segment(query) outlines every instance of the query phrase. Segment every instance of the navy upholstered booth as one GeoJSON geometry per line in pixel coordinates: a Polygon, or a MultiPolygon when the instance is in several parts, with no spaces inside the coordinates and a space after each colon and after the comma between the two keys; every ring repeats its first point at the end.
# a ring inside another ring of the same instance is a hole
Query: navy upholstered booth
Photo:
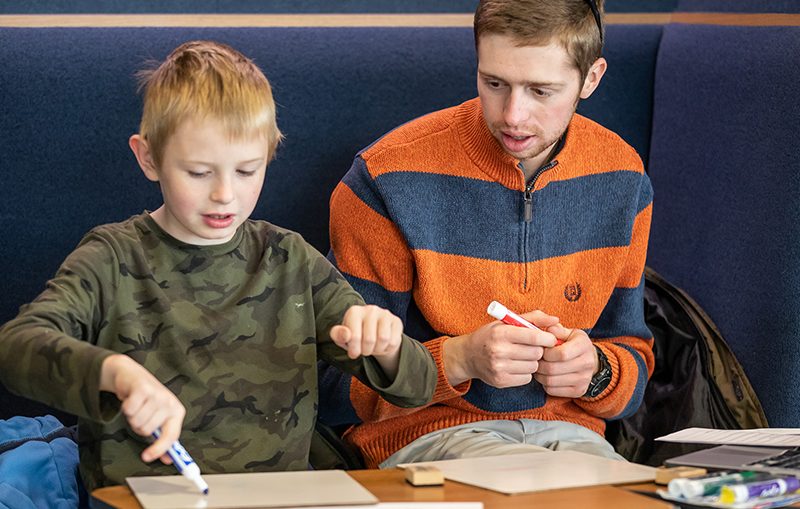
{"type": "Polygon", "coordinates": [[[677,6],[677,11],[695,12],[721,12],[744,13],[800,13],[800,3],[796,0],[679,0],[677,6]]]}
{"type": "MultiPolygon", "coordinates": [[[[167,2],[160,0],[74,0],[67,2],[63,0],[28,0],[24,2],[0,2],[0,13],[64,14],[73,13],[338,13],[473,13],[477,4],[478,0],[351,0],[275,0],[256,2],[249,0],[174,0],[167,2]]],[[[674,10],[679,0],[606,0],[605,7],[607,12],[665,12],[674,10]]]]}
{"type": "MultiPolygon", "coordinates": [[[[357,151],[394,126],[432,110],[458,103],[475,95],[475,60],[471,28],[343,28],[0,28],[0,167],[4,177],[0,192],[0,262],[5,268],[0,295],[0,323],[12,318],[20,305],[33,299],[86,230],[97,224],[119,220],[161,204],[158,189],[140,174],[126,140],[137,128],[141,105],[133,75],[148,59],[163,59],[172,48],[189,39],[206,38],[228,42],[256,60],[273,83],[280,126],[287,138],[268,170],[266,186],[254,215],[298,231],[323,252],[327,250],[328,196],[357,151]]],[[[655,204],[649,264],[698,300],[719,326],[745,368],[773,426],[800,426],[800,408],[794,402],[794,390],[800,380],[800,354],[794,340],[800,321],[800,198],[800,112],[796,98],[799,80],[800,27],[747,28],[674,25],[654,26],[610,25],[607,37],[608,74],[593,98],[580,104],[579,111],[618,132],[640,152],[654,182],[655,204]]],[[[0,418],[41,413],[45,409],[0,390],[0,418]]]]}
{"type": "Polygon", "coordinates": [[[658,57],[649,170],[655,193],[655,208],[648,263],[672,282],[690,293],[717,323],[752,382],[772,426],[800,427],[800,406],[795,402],[800,382],[800,351],[797,338],[800,325],[800,107],[798,103],[800,72],[796,57],[800,52],[800,27],[742,27],[673,25],[665,27],[658,57]]]}
{"type": "MultiPolygon", "coordinates": [[[[328,198],[333,188],[349,166],[355,153],[391,128],[427,112],[458,103],[475,95],[475,57],[471,28],[35,28],[0,28],[0,141],[0,157],[5,183],[0,188],[0,218],[4,242],[0,243],[0,263],[7,268],[0,297],[0,323],[12,318],[20,305],[34,298],[84,233],[96,224],[119,220],[160,205],[158,189],[144,178],[127,146],[127,138],[136,131],[141,107],[133,74],[149,59],[163,59],[172,48],[189,39],[208,38],[229,43],[257,61],[273,84],[279,125],[286,137],[267,173],[266,187],[254,215],[298,231],[320,251],[328,251],[328,198]]],[[[606,82],[591,100],[580,108],[618,131],[643,153],[647,151],[651,121],[653,72],[661,27],[611,26],[608,33],[607,57],[612,61],[606,82]]],[[[9,395],[0,389],[0,417],[41,413],[41,407],[9,395]]]]}

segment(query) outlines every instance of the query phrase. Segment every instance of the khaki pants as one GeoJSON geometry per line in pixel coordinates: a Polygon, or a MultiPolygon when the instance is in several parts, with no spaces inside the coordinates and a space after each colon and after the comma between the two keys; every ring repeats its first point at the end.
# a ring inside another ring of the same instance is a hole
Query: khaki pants
{"type": "Polygon", "coordinates": [[[603,437],[588,429],[576,424],[560,421],[522,420],[505,420],[481,421],[443,429],[422,436],[398,451],[378,466],[382,468],[390,468],[399,464],[453,459],[563,450],[577,451],[618,460],[624,460],[603,437]]]}

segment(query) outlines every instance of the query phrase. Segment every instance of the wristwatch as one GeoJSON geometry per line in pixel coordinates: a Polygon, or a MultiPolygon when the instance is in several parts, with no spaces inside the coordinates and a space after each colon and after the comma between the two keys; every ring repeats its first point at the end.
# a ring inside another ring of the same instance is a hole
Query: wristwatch
{"type": "Polygon", "coordinates": [[[611,367],[606,356],[600,348],[596,346],[600,368],[593,376],[588,387],[586,392],[583,397],[593,398],[596,397],[604,391],[608,386],[612,377],[612,372],[611,367]]]}

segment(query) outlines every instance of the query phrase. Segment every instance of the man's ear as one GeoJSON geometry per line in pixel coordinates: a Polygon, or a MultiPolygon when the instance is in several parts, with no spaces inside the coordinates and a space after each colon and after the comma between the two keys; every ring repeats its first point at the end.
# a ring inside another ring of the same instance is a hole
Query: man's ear
{"type": "Polygon", "coordinates": [[[585,99],[589,98],[598,86],[607,68],[607,62],[604,58],[600,57],[591,66],[584,81],[580,94],[580,99],[585,99]]]}
{"type": "Polygon", "coordinates": [[[159,179],[155,164],[148,144],[139,134],[133,134],[129,140],[129,145],[137,160],[143,172],[148,179],[154,182],[160,181],[159,179]]]}

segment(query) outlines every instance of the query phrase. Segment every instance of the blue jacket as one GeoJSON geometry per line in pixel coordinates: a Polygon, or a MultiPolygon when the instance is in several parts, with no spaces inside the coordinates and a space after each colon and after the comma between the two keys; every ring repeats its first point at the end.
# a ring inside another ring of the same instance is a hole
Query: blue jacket
{"type": "Polygon", "coordinates": [[[78,476],[78,447],[74,439],[75,429],[62,426],[61,422],[52,415],[34,418],[17,416],[7,420],[0,420],[0,509],[75,508],[85,504],[86,496],[78,476]]]}

